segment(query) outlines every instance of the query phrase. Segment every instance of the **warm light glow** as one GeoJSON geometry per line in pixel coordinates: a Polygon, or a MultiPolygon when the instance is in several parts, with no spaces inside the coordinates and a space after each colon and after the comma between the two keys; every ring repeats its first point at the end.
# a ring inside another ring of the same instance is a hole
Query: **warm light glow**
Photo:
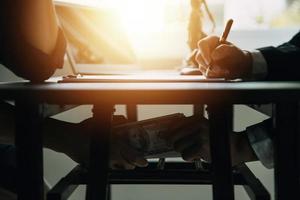
{"type": "MultiPolygon", "coordinates": [[[[186,58],[190,51],[187,44],[188,36],[188,26],[191,10],[190,0],[53,0],[60,2],[78,4],[96,8],[96,14],[91,15],[84,12],[82,15],[74,9],[70,19],[66,16],[65,22],[73,22],[73,25],[70,23],[69,31],[74,32],[74,37],[79,38],[82,43],[89,47],[90,51],[98,55],[99,58],[105,58],[105,62],[120,64],[125,60],[150,68],[176,67],[182,64],[182,60],[186,58]]],[[[255,49],[258,45],[249,38],[254,38],[253,33],[258,35],[256,37],[260,38],[266,33],[256,32],[257,29],[269,29],[271,24],[278,23],[287,20],[299,23],[300,19],[292,17],[297,15],[296,10],[293,6],[290,10],[286,10],[285,0],[206,0],[208,6],[216,21],[217,27],[215,34],[221,36],[224,25],[223,22],[230,18],[236,19],[233,28],[233,34],[230,34],[229,39],[240,47],[246,49],[255,49]],[[276,20],[274,21],[274,13],[277,14],[276,20]],[[293,7],[296,13],[290,12],[293,7]],[[282,16],[278,15],[283,10],[282,16]],[[244,29],[251,30],[249,33],[244,29]]],[[[212,25],[202,5],[203,19],[203,31],[209,35],[212,25]]],[[[280,42],[278,38],[274,39],[268,35],[267,39],[260,41],[259,47],[262,41],[267,45],[280,42]]]]}
{"type": "MultiPolygon", "coordinates": [[[[156,57],[167,51],[166,50],[162,51],[163,45],[163,41],[161,35],[165,33],[166,27],[165,15],[166,13],[166,4],[169,0],[101,0],[100,7],[106,7],[110,10],[114,12],[118,16],[125,34],[129,41],[136,55],[139,59],[143,59],[145,57],[156,57]]],[[[180,0],[173,0],[176,1],[182,1],[180,0]]]]}
{"type": "MultiPolygon", "coordinates": [[[[160,32],[164,26],[164,16],[165,4],[167,0],[56,0],[56,2],[71,2],[77,4],[81,4],[90,6],[94,6],[102,8],[107,8],[114,11],[120,18],[123,25],[127,33],[131,34],[134,33],[160,32]]],[[[182,1],[180,0],[172,0],[175,1],[182,1]]]]}
{"type": "Polygon", "coordinates": [[[163,14],[164,5],[163,7],[164,1],[162,0],[153,0],[149,1],[133,0],[123,0],[119,8],[118,9],[119,15],[125,28],[128,33],[147,32],[155,32],[160,31],[163,27],[163,20],[164,18],[163,14]]]}

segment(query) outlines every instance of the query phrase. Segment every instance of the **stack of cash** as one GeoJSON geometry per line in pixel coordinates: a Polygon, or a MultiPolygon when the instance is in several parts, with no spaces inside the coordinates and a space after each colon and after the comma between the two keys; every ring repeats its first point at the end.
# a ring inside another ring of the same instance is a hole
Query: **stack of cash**
{"type": "Polygon", "coordinates": [[[180,157],[179,153],[175,152],[171,145],[166,141],[165,136],[166,134],[170,134],[174,125],[186,118],[182,113],[177,113],[175,114],[169,115],[161,117],[129,123],[117,126],[114,128],[121,130],[124,137],[128,139],[129,144],[136,149],[144,154],[145,158],[161,158],[180,157]]]}

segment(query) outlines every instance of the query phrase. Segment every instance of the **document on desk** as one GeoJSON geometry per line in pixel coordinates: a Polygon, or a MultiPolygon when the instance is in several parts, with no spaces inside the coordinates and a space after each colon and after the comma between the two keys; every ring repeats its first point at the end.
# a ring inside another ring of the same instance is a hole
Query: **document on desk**
{"type": "Polygon", "coordinates": [[[169,145],[165,138],[165,134],[173,134],[169,132],[172,131],[172,126],[182,120],[187,119],[184,115],[180,113],[174,114],[156,118],[135,122],[122,125],[114,127],[117,130],[121,130],[123,135],[127,140],[131,146],[144,154],[145,158],[161,158],[180,157],[180,154],[174,151],[173,147],[169,145]]]}
{"type": "Polygon", "coordinates": [[[124,82],[128,83],[133,82],[133,83],[142,82],[142,83],[147,82],[234,82],[241,81],[237,79],[235,80],[227,80],[223,78],[206,78],[205,76],[199,75],[181,75],[177,72],[175,73],[140,73],[129,75],[87,75],[69,76],[65,77],[60,81],[58,82],[65,83],[107,83],[114,82],[112,83],[124,82]]]}

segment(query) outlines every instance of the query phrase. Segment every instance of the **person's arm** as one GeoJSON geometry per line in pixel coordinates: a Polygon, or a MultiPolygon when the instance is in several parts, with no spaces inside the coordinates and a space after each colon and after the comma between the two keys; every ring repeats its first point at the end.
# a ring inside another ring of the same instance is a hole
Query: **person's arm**
{"type": "MultiPolygon", "coordinates": [[[[213,67],[223,68],[232,72],[231,77],[245,78],[245,77],[257,80],[260,79],[265,79],[269,72],[268,64],[262,52],[256,51],[251,52],[242,50],[230,43],[218,46],[218,37],[209,37],[199,42],[199,51],[196,57],[200,70],[203,66],[203,70],[205,73],[207,65],[213,62],[218,65],[213,67]],[[232,62],[230,63],[226,62],[226,59],[232,62]],[[226,68],[230,66],[233,68],[226,68]]],[[[273,168],[273,152],[272,125],[269,119],[258,124],[248,127],[243,133],[231,133],[231,146],[232,166],[240,163],[259,159],[266,168],[273,168]]],[[[173,137],[173,146],[188,160],[192,160],[198,158],[205,158],[209,160],[208,133],[207,127],[202,124],[203,128],[198,130],[198,133],[192,135],[187,126],[185,132],[174,134],[173,137]],[[187,134],[189,138],[186,137],[187,134]]],[[[215,75],[220,77],[220,74],[215,73],[215,75]]]]}
{"type": "Polygon", "coordinates": [[[250,52],[251,56],[252,66],[251,74],[247,77],[249,77],[253,80],[265,80],[268,73],[268,69],[266,60],[260,51],[256,50],[250,52]]]}
{"type": "Polygon", "coordinates": [[[5,1],[0,3],[3,8],[3,13],[0,14],[3,21],[2,33],[3,55],[3,64],[11,70],[17,75],[30,80],[37,81],[41,81],[50,77],[54,72],[56,68],[62,67],[66,44],[64,38],[62,31],[59,29],[52,0],[28,0],[24,1],[10,0],[3,0],[5,1]]]}
{"type": "MultiPolygon", "coordinates": [[[[73,160],[81,164],[88,164],[89,156],[89,144],[90,140],[89,133],[91,132],[94,123],[92,118],[85,120],[80,123],[71,123],[46,117],[43,122],[43,129],[41,134],[43,134],[43,146],[58,152],[66,154],[73,160]]],[[[110,154],[110,167],[114,169],[118,168],[127,169],[132,169],[136,166],[142,167],[147,165],[147,162],[141,154],[128,145],[126,140],[125,142],[122,137],[118,137],[117,133],[113,131],[110,146],[111,147],[110,154]]],[[[14,144],[15,121],[14,118],[15,107],[12,105],[2,101],[0,103],[0,144],[14,144]]],[[[123,117],[114,117],[113,124],[123,123],[127,120],[123,117]]]]}
{"type": "MultiPolygon", "coordinates": [[[[76,124],[48,118],[44,122],[43,127],[44,143],[44,147],[51,149],[58,152],[64,153],[76,162],[84,165],[88,165],[89,161],[90,138],[89,134],[93,131],[95,122],[92,118],[87,119],[81,122],[76,124]]],[[[143,167],[147,166],[147,161],[140,152],[137,151],[128,144],[127,140],[120,136],[118,132],[112,131],[110,140],[110,159],[109,166],[113,169],[134,169],[136,166],[143,167]]],[[[121,123],[125,123],[128,121],[122,116],[113,116],[113,126],[121,123]]]]}
{"type": "Polygon", "coordinates": [[[263,165],[267,168],[273,168],[274,162],[274,151],[273,136],[272,119],[268,119],[260,123],[247,127],[246,131],[245,131],[248,138],[250,144],[257,157],[263,165]]]}
{"type": "Polygon", "coordinates": [[[198,53],[196,57],[200,70],[205,74],[207,67],[212,64],[211,70],[208,74],[209,77],[245,78],[255,79],[258,78],[264,80],[300,80],[300,58],[300,32],[292,38],[292,40],[277,47],[269,47],[261,48],[255,53],[240,49],[233,44],[228,42],[225,44],[219,45],[218,41],[219,37],[211,36],[199,41],[198,46],[198,53]],[[262,60],[262,66],[253,69],[253,66],[258,66],[254,63],[258,60],[262,60]],[[257,78],[254,72],[257,72],[264,75],[257,78]],[[256,58],[253,60],[254,55],[256,58]]]}
{"type": "MultiPolygon", "coordinates": [[[[58,136],[60,135],[62,136],[61,141],[64,140],[63,134],[65,134],[62,132],[70,132],[73,128],[74,127],[72,123],[69,123],[49,118],[47,118],[44,123],[45,126],[44,131],[45,132],[44,137],[44,141],[45,147],[47,147],[59,152],[62,152],[64,142],[57,142],[58,136]]],[[[15,112],[15,106],[6,102],[2,101],[0,101],[0,143],[3,144],[14,144],[15,122],[14,114],[15,112]]]]}
{"type": "MultiPolygon", "coordinates": [[[[209,129],[208,120],[204,119],[200,120],[195,118],[193,119],[183,120],[174,125],[173,130],[170,134],[166,135],[166,139],[175,150],[181,154],[183,159],[187,161],[191,161],[199,159],[202,159],[208,162],[211,162],[210,150],[209,133],[209,129]]],[[[258,159],[249,142],[246,131],[241,132],[232,132],[230,135],[231,161],[233,166],[246,162],[254,161],[258,159]]]]}
{"type": "Polygon", "coordinates": [[[55,48],[56,43],[58,36],[58,26],[53,4],[51,0],[25,0],[21,1],[14,1],[14,6],[19,12],[15,12],[14,16],[15,20],[14,21],[15,25],[20,25],[20,34],[28,44],[35,48],[40,50],[46,54],[51,54],[55,48]]]}
{"type": "Polygon", "coordinates": [[[196,60],[198,64],[200,71],[209,78],[225,78],[229,79],[242,78],[249,78],[252,74],[252,57],[249,51],[242,50],[233,44],[229,42],[219,45],[219,37],[215,36],[210,36],[203,39],[198,42],[198,52],[196,56],[196,60]],[[206,74],[207,69],[211,69],[207,72],[206,74]]]}
{"type": "Polygon", "coordinates": [[[294,36],[291,40],[277,47],[273,47],[271,46],[258,49],[262,54],[266,60],[268,68],[268,70],[267,68],[268,73],[266,77],[266,80],[279,80],[283,81],[286,80],[290,81],[292,80],[299,81],[300,79],[300,67],[299,69],[300,63],[300,32],[294,36]]]}

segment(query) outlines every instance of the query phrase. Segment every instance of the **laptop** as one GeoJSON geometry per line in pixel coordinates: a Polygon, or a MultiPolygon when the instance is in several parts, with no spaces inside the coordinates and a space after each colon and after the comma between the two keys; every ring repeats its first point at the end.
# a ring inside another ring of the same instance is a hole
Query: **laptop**
{"type": "Polygon", "coordinates": [[[56,9],[58,17],[67,40],[67,58],[70,64],[73,74],[64,77],[60,82],[67,83],[74,83],[79,82],[83,83],[96,82],[215,82],[226,81],[223,79],[207,79],[201,75],[181,75],[180,71],[181,66],[174,67],[169,69],[154,66],[154,70],[144,68],[138,62],[133,49],[121,26],[118,18],[104,9],[77,5],[76,4],[56,3],[56,9]]]}

